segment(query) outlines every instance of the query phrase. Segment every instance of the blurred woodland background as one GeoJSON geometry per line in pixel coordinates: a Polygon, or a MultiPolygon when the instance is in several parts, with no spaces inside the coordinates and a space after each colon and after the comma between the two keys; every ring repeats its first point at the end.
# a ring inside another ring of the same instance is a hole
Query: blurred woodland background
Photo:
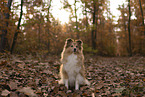
{"type": "Polygon", "coordinates": [[[123,4],[118,7],[118,9],[121,13],[117,22],[117,23],[113,22],[115,17],[111,14],[109,6],[109,0],[74,0],[74,4],[72,5],[66,0],[63,1],[63,8],[66,10],[71,12],[69,23],[61,24],[60,21],[53,16],[50,10],[52,6],[51,3],[56,1],[54,0],[17,0],[19,1],[13,0],[0,0],[0,53],[9,52],[16,54],[30,54],[35,55],[60,54],[63,48],[64,44],[66,38],[82,39],[84,43],[84,53],[93,54],[103,56],[124,56],[141,55],[145,55],[145,14],[145,0],[126,0],[127,4],[123,4]],[[81,20],[77,15],[77,10],[78,12],[77,3],[81,1],[83,10],[82,13],[83,17],[81,20]],[[130,17],[134,15],[136,17],[133,19],[130,17]],[[24,13],[24,7],[27,10],[24,13]],[[103,15],[104,11],[106,14],[106,16],[103,15]],[[18,1],[21,2],[19,5],[18,1]]]}

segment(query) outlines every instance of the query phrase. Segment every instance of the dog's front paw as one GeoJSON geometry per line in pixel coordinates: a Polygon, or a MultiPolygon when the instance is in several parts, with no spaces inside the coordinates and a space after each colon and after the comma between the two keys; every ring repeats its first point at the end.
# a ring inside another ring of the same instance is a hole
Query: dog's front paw
{"type": "Polygon", "coordinates": [[[90,83],[86,78],[85,83],[86,85],[90,86],[90,83]]]}
{"type": "Polygon", "coordinates": [[[65,79],[65,85],[67,88],[68,90],[68,79],[65,79]]]}
{"type": "Polygon", "coordinates": [[[76,79],[75,86],[75,90],[79,90],[79,83],[76,79]]]}
{"type": "Polygon", "coordinates": [[[64,81],[62,79],[57,82],[60,84],[64,84],[64,81]]]}

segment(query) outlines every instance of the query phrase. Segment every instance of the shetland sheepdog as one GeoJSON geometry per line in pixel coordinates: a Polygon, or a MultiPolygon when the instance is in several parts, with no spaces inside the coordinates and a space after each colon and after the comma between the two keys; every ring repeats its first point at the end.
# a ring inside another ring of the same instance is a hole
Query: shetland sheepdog
{"type": "Polygon", "coordinates": [[[72,88],[70,89],[75,88],[75,90],[79,90],[80,85],[90,85],[89,81],[85,78],[85,73],[84,62],[83,47],[82,48],[83,43],[82,40],[78,40],[74,41],[73,39],[69,38],[70,39],[66,39],[66,40],[63,51],[62,50],[61,57],[61,63],[62,63],[60,67],[60,74],[61,80],[60,78],[59,84],[64,84],[68,89],[70,88],[72,88]]]}

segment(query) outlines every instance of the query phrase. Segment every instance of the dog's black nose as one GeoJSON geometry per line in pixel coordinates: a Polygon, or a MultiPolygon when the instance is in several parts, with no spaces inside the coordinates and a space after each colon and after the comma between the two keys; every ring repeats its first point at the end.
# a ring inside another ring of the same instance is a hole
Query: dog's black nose
{"type": "Polygon", "coordinates": [[[76,48],[74,48],[74,52],[76,52],[76,48]]]}

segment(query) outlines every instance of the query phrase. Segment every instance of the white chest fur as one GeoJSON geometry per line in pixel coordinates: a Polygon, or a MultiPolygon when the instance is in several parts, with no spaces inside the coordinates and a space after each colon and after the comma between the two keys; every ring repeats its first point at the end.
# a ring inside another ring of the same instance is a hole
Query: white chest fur
{"type": "Polygon", "coordinates": [[[67,64],[74,65],[76,65],[78,61],[77,59],[77,55],[73,54],[72,54],[68,56],[67,60],[67,64]]]}
{"type": "Polygon", "coordinates": [[[73,54],[72,54],[68,56],[67,61],[67,62],[64,66],[65,69],[68,73],[68,75],[74,75],[75,72],[78,73],[80,69],[81,68],[77,66],[78,61],[77,57],[78,59],[77,55],[73,54]]]}

